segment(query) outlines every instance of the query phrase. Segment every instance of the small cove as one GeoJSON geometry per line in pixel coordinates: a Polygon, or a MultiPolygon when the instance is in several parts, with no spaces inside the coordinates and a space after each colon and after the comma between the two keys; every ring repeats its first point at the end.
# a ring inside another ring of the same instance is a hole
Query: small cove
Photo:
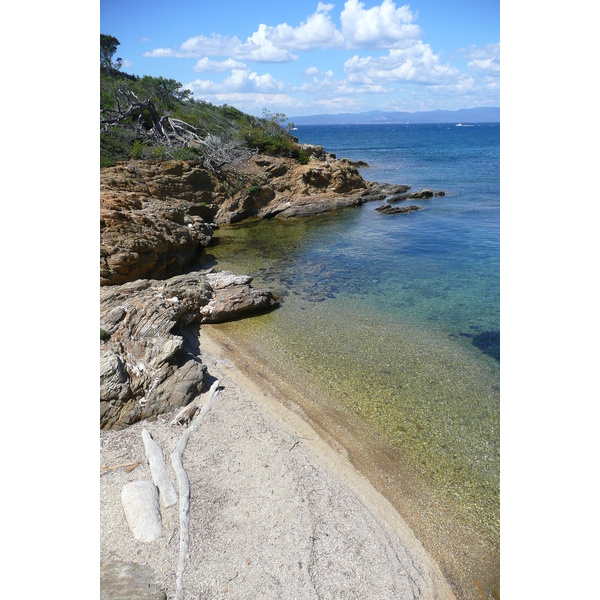
{"type": "MultiPolygon", "coordinates": [[[[499,232],[498,127],[452,129],[448,126],[423,126],[407,134],[411,126],[344,127],[314,128],[311,141],[350,159],[367,161],[371,166],[360,171],[365,179],[446,190],[444,198],[413,202],[427,209],[407,215],[389,216],[375,212],[376,203],[304,220],[258,222],[217,230],[210,259],[218,268],[255,276],[255,286],[269,288],[283,300],[280,308],[266,315],[217,326],[242,352],[289,382],[313,406],[330,431],[335,431],[335,420],[348,420],[347,432],[364,436],[365,444],[384,449],[388,460],[361,463],[379,482],[378,487],[397,507],[466,598],[477,598],[477,586],[490,590],[497,583],[499,564],[499,232]]],[[[352,447],[352,435],[340,433],[340,442],[352,447]]]]}

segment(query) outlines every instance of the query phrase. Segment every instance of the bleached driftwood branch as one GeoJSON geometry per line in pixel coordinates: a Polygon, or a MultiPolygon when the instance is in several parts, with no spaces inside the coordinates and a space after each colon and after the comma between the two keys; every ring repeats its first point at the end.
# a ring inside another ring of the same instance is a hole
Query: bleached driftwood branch
{"type": "Polygon", "coordinates": [[[142,434],[146,455],[154,483],[159,491],[160,499],[165,507],[169,507],[177,503],[178,498],[177,493],[172,482],[167,473],[164,462],[161,448],[148,431],[144,427],[142,434]]]}
{"type": "Polygon", "coordinates": [[[191,435],[201,421],[212,408],[213,400],[218,394],[219,380],[215,380],[209,391],[209,397],[199,414],[192,422],[189,428],[183,433],[171,455],[171,462],[177,476],[179,487],[180,533],[180,550],[177,574],[175,600],[180,600],[183,589],[183,574],[189,550],[189,518],[190,496],[190,483],[182,463],[182,456],[191,435]]]}
{"type": "Polygon", "coordinates": [[[175,417],[170,423],[172,425],[181,425],[188,424],[193,418],[199,410],[195,402],[191,402],[191,403],[185,406],[177,413],[175,417]]]}

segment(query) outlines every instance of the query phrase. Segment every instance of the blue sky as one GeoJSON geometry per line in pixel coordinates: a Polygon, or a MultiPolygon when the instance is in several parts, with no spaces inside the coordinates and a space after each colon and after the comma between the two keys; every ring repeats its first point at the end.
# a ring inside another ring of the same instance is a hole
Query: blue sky
{"type": "Polygon", "coordinates": [[[348,0],[339,2],[264,0],[259,3],[237,0],[173,0],[169,2],[150,0],[100,0],[100,31],[117,37],[120,42],[116,55],[124,60],[123,70],[129,73],[174,78],[193,91],[194,97],[218,104],[229,104],[252,114],[261,115],[263,108],[293,116],[325,113],[358,112],[377,109],[409,111],[466,108],[480,106],[500,106],[500,11],[499,0],[421,0],[408,4],[386,0],[348,0]]]}

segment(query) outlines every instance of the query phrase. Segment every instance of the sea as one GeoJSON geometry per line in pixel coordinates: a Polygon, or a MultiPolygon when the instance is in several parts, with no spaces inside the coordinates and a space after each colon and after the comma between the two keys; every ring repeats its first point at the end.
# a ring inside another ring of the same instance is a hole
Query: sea
{"type": "Polygon", "coordinates": [[[440,566],[460,599],[499,598],[500,448],[500,123],[446,124],[405,124],[301,126],[294,133],[301,143],[319,144],[338,157],[368,163],[359,170],[365,180],[445,191],[445,196],[405,202],[424,208],[408,214],[386,215],[374,210],[382,201],[318,216],[284,221],[275,219],[220,228],[215,234],[215,246],[209,249],[209,259],[217,268],[255,276],[254,286],[269,288],[282,299],[280,308],[267,314],[218,326],[249,354],[287,379],[307,402],[304,408],[349,451],[350,458],[396,508],[440,566]]]}

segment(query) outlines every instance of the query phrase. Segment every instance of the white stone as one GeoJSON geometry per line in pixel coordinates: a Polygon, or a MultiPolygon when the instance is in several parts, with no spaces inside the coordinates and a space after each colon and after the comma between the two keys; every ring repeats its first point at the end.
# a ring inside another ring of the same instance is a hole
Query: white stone
{"type": "Polygon", "coordinates": [[[135,481],[124,486],[121,495],[121,499],[128,525],[136,540],[147,543],[156,541],[160,537],[162,530],[162,525],[160,513],[158,490],[152,481],[135,481]]]}

